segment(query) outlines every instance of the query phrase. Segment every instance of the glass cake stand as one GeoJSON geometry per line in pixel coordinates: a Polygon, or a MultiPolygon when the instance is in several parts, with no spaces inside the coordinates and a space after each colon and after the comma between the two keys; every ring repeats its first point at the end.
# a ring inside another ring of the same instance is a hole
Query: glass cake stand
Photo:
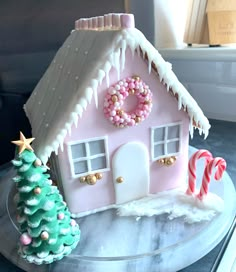
{"type": "MultiPolygon", "coordinates": [[[[62,272],[66,271],[71,272],[102,272],[106,271],[119,272],[131,271],[142,272],[164,272],[170,272],[179,270],[195,262],[204,256],[214,248],[223,238],[229,229],[234,219],[236,205],[235,190],[229,175],[225,173],[221,182],[211,184],[210,191],[215,193],[224,200],[224,211],[216,216],[210,221],[204,221],[192,224],[186,223],[183,217],[170,220],[167,214],[149,217],[144,217],[138,218],[133,216],[127,217],[122,217],[118,216],[115,209],[109,210],[77,219],[81,229],[81,240],[78,246],[69,256],[65,257],[60,261],[47,265],[38,266],[27,262],[17,255],[17,245],[19,237],[19,233],[15,219],[16,218],[15,205],[13,201],[15,186],[11,179],[13,175],[13,170],[8,170],[0,179],[0,223],[1,227],[0,234],[1,239],[0,248],[0,252],[10,261],[25,271],[44,272],[62,272]]],[[[190,155],[197,149],[190,147],[189,151],[190,155]]],[[[197,169],[200,171],[204,169],[197,169]]]]}

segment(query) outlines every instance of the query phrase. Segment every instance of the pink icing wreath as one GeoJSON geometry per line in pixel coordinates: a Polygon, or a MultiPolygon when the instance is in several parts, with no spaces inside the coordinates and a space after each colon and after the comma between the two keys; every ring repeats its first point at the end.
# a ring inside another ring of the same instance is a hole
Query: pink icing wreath
{"type": "Polygon", "coordinates": [[[133,77],[129,77],[120,81],[109,88],[106,94],[104,102],[104,112],[105,116],[111,123],[117,127],[130,127],[136,125],[141,122],[145,120],[151,112],[152,104],[152,94],[149,88],[137,75],[133,77]],[[134,95],[137,97],[138,101],[137,107],[131,112],[126,112],[122,109],[125,99],[130,95],[134,95]]]}

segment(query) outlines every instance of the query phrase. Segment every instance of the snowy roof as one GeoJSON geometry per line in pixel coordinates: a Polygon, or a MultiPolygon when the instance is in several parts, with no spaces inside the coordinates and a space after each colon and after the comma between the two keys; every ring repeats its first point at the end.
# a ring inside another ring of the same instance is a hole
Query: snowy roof
{"type": "Polygon", "coordinates": [[[177,78],[173,72],[170,64],[166,62],[154,47],[147,40],[142,33],[131,24],[127,24],[127,20],[119,21],[116,16],[116,24],[120,26],[111,31],[111,26],[102,30],[94,26],[91,19],[76,22],[77,29],[73,31],[59,50],[44,75],[39,82],[24,107],[32,128],[32,133],[36,139],[33,146],[39,157],[45,164],[53,151],[57,153],[60,146],[63,150],[63,143],[66,136],[71,130],[73,124],[77,125],[78,118],[80,118],[93,97],[97,104],[97,88],[105,77],[109,87],[109,72],[112,67],[116,68],[118,73],[125,67],[125,53],[127,48],[130,48],[133,53],[136,51],[147,57],[149,74],[151,73],[152,67],[156,68],[159,78],[167,87],[167,91],[172,91],[177,98],[179,111],[182,108],[186,110],[190,118],[190,135],[193,136],[193,126],[197,126],[197,128],[207,136],[210,126],[208,120],[196,102],[177,78]],[[85,29],[89,24],[91,29],[85,29]]]}

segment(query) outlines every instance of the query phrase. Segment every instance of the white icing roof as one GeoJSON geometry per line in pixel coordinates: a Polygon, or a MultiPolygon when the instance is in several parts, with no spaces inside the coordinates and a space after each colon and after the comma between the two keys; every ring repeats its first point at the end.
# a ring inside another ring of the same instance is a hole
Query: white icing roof
{"type": "Polygon", "coordinates": [[[125,53],[127,46],[134,52],[141,49],[143,53],[147,55],[149,73],[152,68],[152,63],[156,66],[160,78],[167,86],[167,92],[171,88],[172,92],[178,96],[178,109],[186,108],[190,119],[190,135],[193,136],[193,122],[196,123],[200,133],[203,132],[207,137],[210,126],[208,120],[196,102],[177,78],[173,72],[169,63],[164,60],[155,48],[151,45],[140,31],[135,28],[125,28],[127,29],[98,31],[90,30],[76,30],[72,32],[58,52],[44,75],[41,79],[30,97],[24,107],[31,124],[33,135],[36,139],[33,146],[39,158],[40,158],[45,164],[53,151],[57,153],[59,147],[63,148],[63,142],[67,133],[69,133],[73,124],[77,125],[78,118],[82,116],[83,112],[93,97],[97,102],[97,87],[105,77],[109,86],[109,79],[108,75],[111,68],[115,67],[118,73],[124,68],[125,62],[125,53]]]}

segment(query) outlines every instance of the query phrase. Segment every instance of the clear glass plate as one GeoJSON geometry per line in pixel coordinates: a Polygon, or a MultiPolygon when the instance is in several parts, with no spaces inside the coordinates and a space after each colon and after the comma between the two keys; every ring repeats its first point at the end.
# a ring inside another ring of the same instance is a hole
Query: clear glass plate
{"type": "MultiPolygon", "coordinates": [[[[210,221],[191,224],[185,222],[183,217],[170,220],[167,214],[149,217],[144,217],[138,218],[134,216],[124,217],[118,216],[115,209],[108,210],[77,219],[81,229],[81,240],[78,246],[69,256],[65,257],[60,261],[47,265],[38,266],[33,264],[29,264],[19,257],[17,253],[17,242],[20,235],[17,228],[16,220],[15,205],[13,199],[15,193],[14,184],[11,180],[12,174],[10,170],[0,181],[0,192],[1,196],[0,219],[1,228],[0,233],[2,240],[0,244],[0,250],[3,255],[21,268],[27,271],[43,272],[52,271],[59,272],[66,271],[70,272],[87,271],[91,272],[110,271],[114,272],[135,271],[139,272],[176,271],[181,269],[200,259],[217,245],[227,232],[231,225],[235,214],[235,194],[234,187],[230,178],[226,172],[222,181],[219,185],[215,183],[211,185],[211,191],[215,192],[224,199],[225,208],[223,212],[210,221]]],[[[190,154],[196,149],[190,148],[190,154]]]]}

